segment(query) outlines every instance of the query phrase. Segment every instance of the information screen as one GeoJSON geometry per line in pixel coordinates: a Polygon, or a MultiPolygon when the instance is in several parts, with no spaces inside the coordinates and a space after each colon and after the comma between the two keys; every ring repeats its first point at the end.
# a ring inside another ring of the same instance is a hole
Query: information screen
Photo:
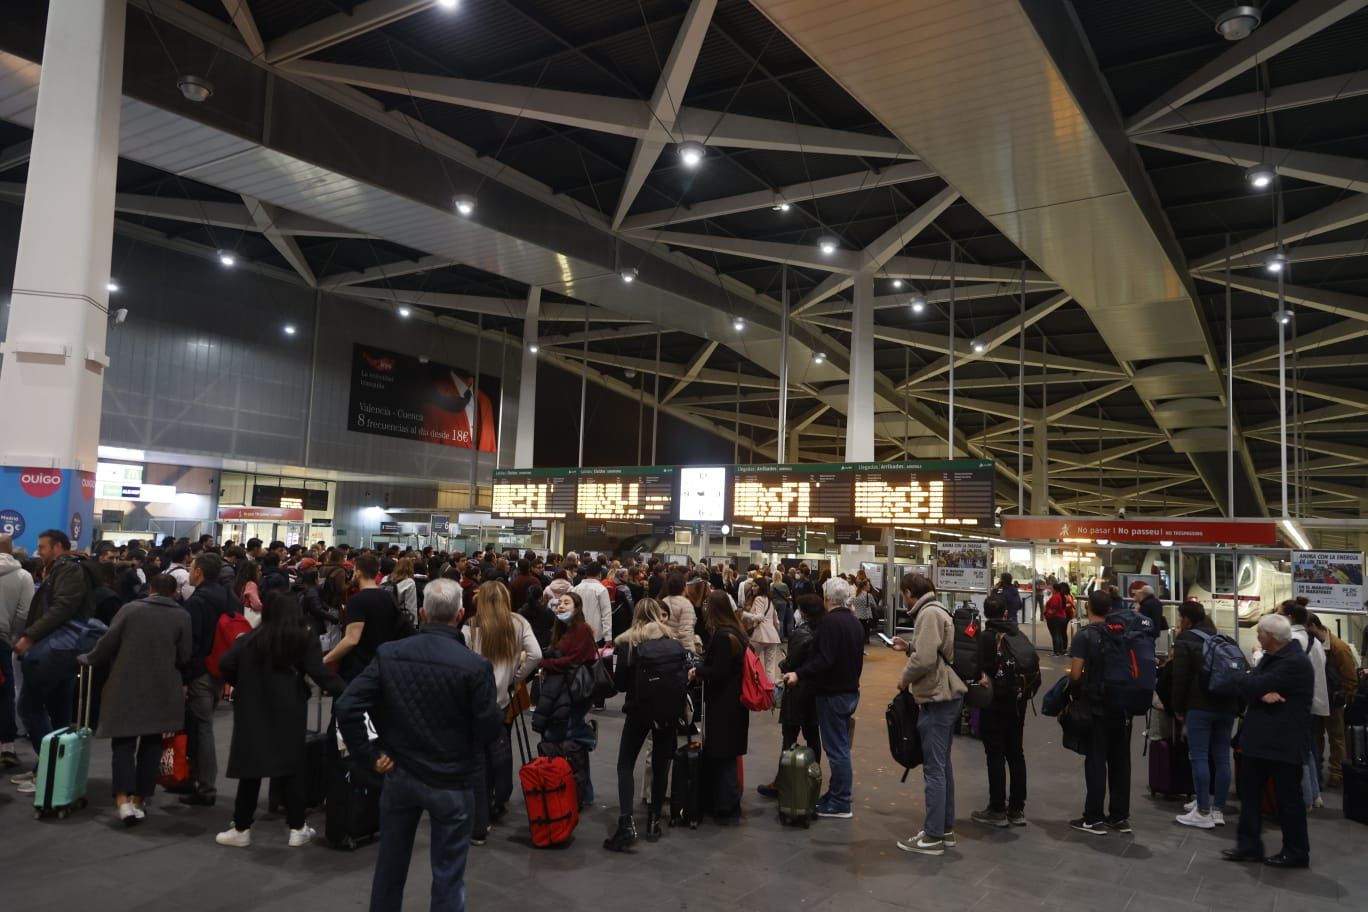
{"type": "Polygon", "coordinates": [[[765,524],[828,524],[851,516],[852,482],[848,474],[841,472],[839,466],[737,466],[733,485],[733,514],[738,522],[765,524]]]}
{"type": "Polygon", "coordinates": [[[678,521],[683,522],[723,522],[727,520],[727,466],[692,466],[679,468],[679,500],[678,521]]]}
{"type": "Polygon", "coordinates": [[[587,520],[615,520],[653,522],[673,519],[675,474],[674,467],[636,468],[591,468],[580,470],[575,512],[587,520]]]}
{"type": "Polygon", "coordinates": [[[995,508],[994,475],[991,462],[952,461],[936,463],[870,464],[856,466],[852,476],[854,516],[859,521],[874,525],[993,526],[995,508]]]}
{"type": "Polygon", "coordinates": [[[497,473],[493,486],[492,514],[499,518],[524,519],[561,519],[575,515],[577,508],[577,477],[579,470],[533,470],[508,470],[497,473]]]}

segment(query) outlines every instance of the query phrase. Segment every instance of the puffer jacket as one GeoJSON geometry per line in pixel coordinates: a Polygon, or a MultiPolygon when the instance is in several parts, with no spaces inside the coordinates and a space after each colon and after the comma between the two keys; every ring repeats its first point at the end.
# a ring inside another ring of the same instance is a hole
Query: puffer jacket
{"type": "Polygon", "coordinates": [[[933,591],[921,597],[912,608],[911,617],[914,627],[909,655],[901,675],[900,686],[909,689],[917,704],[946,702],[963,696],[968,689],[952,668],[954,653],[954,625],[949,611],[936,600],[936,595],[933,591]]]}
{"type": "Polygon", "coordinates": [[[668,616],[664,622],[671,632],[672,636],[693,654],[701,654],[701,644],[696,633],[698,618],[692,602],[684,596],[667,596],[662,603],[668,610],[668,616]]]}
{"type": "MultiPolygon", "coordinates": [[[[815,709],[815,692],[800,678],[796,684],[785,687],[780,707],[780,724],[801,726],[808,712],[815,709]]],[[[815,644],[814,631],[806,625],[795,626],[789,636],[787,654],[778,666],[782,673],[796,670],[804,664],[812,653],[815,644]]]]}
{"type": "Polygon", "coordinates": [[[12,554],[0,552],[0,640],[11,645],[19,639],[25,629],[32,599],[34,595],[34,585],[32,577],[12,554]]]}
{"type": "MultiPolygon", "coordinates": [[[[1171,663],[1172,685],[1168,708],[1172,713],[1185,714],[1194,709],[1235,716],[1240,708],[1239,697],[1231,695],[1213,694],[1202,685],[1201,672],[1205,664],[1205,641],[1193,631],[1186,631],[1178,636],[1174,644],[1171,663]]],[[[1203,633],[1214,636],[1218,631],[1208,617],[1200,628],[1203,633]]]]}
{"type": "Polygon", "coordinates": [[[498,706],[491,663],[462,645],[459,631],[449,625],[424,625],[419,634],[380,645],[375,659],[351,683],[336,703],[337,724],[350,753],[369,769],[381,750],[414,777],[434,788],[472,788],[486,745],[498,738],[503,729],[503,713],[498,706]],[[368,712],[379,736],[375,742],[368,741],[364,722],[368,712]]]}
{"type": "Polygon", "coordinates": [[[36,642],[71,620],[87,620],[93,616],[95,604],[94,595],[97,582],[94,569],[86,566],[88,560],[73,554],[65,554],[55,560],[49,569],[30,606],[29,619],[24,635],[36,642]]]}

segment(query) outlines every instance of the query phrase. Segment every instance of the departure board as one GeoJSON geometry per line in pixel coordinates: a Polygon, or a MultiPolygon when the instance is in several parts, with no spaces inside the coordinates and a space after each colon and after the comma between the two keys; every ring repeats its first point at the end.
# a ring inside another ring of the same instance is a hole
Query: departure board
{"type": "Polygon", "coordinates": [[[992,526],[995,520],[994,473],[991,462],[959,461],[888,464],[865,464],[852,467],[854,518],[870,525],[945,526],[992,526]]]}
{"type": "Polygon", "coordinates": [[[850,475],[841,472],[839,466],[751,466],[736,467],[733,484],[733,517],[739,522],[782,525],[786,523],[827,524],[851,516],[852,489],[850,475]]]}
{"type": "Polygon", "coordinates": [[[495,517],[517,519],[561,519],[575,515],[577,508],[577,481],[578,469],[562,470],[549,469],[545,470],[504,470],[496,472],[493,486],[492,513],[495,517]]]}
{"type": "Polygon", "coordinates": [[[651,522],[673,520],[674,502],[675,471],[673,467],[634,467],[630,468],[585,468],[579,472],[575,512],[588,520],[613,520],[651,522]]]}

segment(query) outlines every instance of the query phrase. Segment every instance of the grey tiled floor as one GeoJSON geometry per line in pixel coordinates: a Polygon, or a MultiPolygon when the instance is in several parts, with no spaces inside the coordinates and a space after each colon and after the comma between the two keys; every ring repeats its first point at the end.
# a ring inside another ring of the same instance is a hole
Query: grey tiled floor
{"type": "MultiPolygon", "coordinates": [[[[1313,869],[1285,872],[1221,862],[1218,850],[1233,844],[1233,826],[1212,832],[1193,831],[1172,823],[1180,803],[1149,798],[1136,728],[1132,836],[1089,837],[1070,831],[1066,821],[1082,812],[1081,759],[1061,749],[1054,720],[1028,716],[1029,826],[1003,831],[972,825],[967,815],[987,802],[982,748],[976,740],[958,737],[954,747],[959,846],[940,858],[909,856],[895,849],[895,839],[919,830],[922,805],[920,772],[901,785],[887,755],[882,716],[899,664],[895,655],[871,646],[855,738],[856,816],[851,821],[821,820],[807,831],[779,827],[772,804],[754,795],[753,787],[773,773],[778,745],[778,729],[764,714],[752,717],[745,820],[740,827],[671,831],[656,845],[640,843],[634,855],[610,855],[599,846],[615,822],[613,769],[620,718],[613,710],[598,715],[603,745],[594,755],[594,779],[600,802],[585,817],[571,846],[542,852],[528,847],[520,797],[484,847],[472,849],[467,884],[471,910],[530,907],[601,912],[677,909],[810,910],[817,912],[905,909],[939,912],[1058,909],[1151,912],[1228,909],[1244,912],[1322,912],[1368,908],[1368,829],[1340,817],[1338,793],[1327,794],[1327,809],[1312,814],[1313,869]]],[[[256,845],[245,851],[217,847],[212,836],[227,824],[232,783],[220,783],[225,802],[212,809],[188,809],[160,794],[146,823],[128,832],[116,823],[108,796],[108,746],[99,742],[92,767],[91,808],[66,821],[33,821],[29,803],[0,784],[0,908],[25,912],[93,908],[108,912],[342,910],[366,908],[375,848],[346,853],[319,846],[288,850],[283,820],[264,815],[255,827],[256,845]]],[[[405,909],[427,909],[426,823],[415,852],[405,909]]],[[[219,717],[220,751],[226,754],[232,719],[225,707],[219,717]]],[[[1059,669],[1047,659],[1047,683],[1059,669]]],[[[1269,832],[1269,850],[1278,846],[1277,833],[1269,832]]]]}

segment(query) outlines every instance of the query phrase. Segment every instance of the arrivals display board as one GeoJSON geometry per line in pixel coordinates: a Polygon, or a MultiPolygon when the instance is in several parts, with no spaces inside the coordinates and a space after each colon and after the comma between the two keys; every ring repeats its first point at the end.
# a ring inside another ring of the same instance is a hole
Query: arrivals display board
{"type": "Polygon", "coordinates": [[[1313,608],[1332,609],[1347,611],[1364,611],[1365,588],[1364,583],[1363,553],[1353,552],[1322,552],[1292,551],[1292,597],[1305,596],[1313,608]]]}
{"type": "Polygon", "coordinates": [[[482,452],[496,452],[500,379],[482,374],[477,378],[474,371],[358,343],[353,347],[348,428],[353,431],[402,438],[464,449],[478,448],[482,452]]]}
{"type": "Polygon", "coordinates": [[[652,522],[672,520],[674,511],[675,467],[631,467],[627,468],[587,468],[578,470],[578,479],[575,513],[588,520],[614,520],[652,522]]]}
{"type": "Polygon", "coordinates": [[[525,519],[562,519],[576,515],[579,469],[517,469],[495,471],[493,486],[492,515],[498,518],[525,519]]]}

